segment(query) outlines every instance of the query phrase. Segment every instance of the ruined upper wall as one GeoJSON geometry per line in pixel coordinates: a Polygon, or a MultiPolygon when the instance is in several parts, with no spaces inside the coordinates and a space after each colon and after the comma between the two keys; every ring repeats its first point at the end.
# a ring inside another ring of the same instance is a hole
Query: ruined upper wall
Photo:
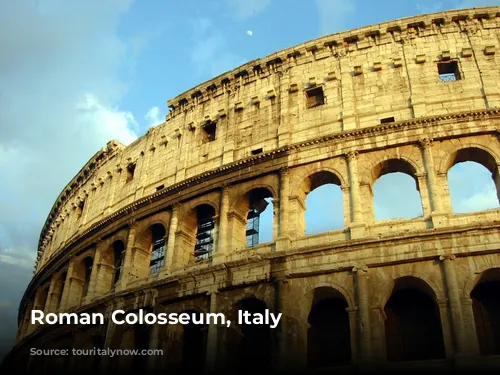
{"type": "Polygon", "coordinates": [[[142,198],[161,192],[200,174],[243,159],[260,156],[278,148],[336,133],[375,126],[388,121],[400,121],[496,107],[500,104],[499,38],[500,6],[438,13],[393,21],[328,36],[255,60],[196,87],[169,101],[170,110],[165,123],[151,129],[142,137],[126,148],[113,141],[94,156],[59,196],[43,228],[40,239],[38,268],[67,244],[104,219],[142,198]],[[442,62],[449,68],[455,66],[459,80],[443,83],[439,77],[438,66],[442,62]]]}

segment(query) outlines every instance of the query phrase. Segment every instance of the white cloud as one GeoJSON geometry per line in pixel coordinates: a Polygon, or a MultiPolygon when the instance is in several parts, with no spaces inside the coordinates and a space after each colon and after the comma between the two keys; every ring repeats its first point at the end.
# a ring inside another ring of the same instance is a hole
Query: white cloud
{"type": "Polygon", "coordinates": [[[138,126],[132,114],[117,105],[126,92],[128,84],[117,73],[130,67],[124,62],[133,64],[133,49],[129,42],[121,39],[117,33],[119,18],[130,7],[132,0],[101,1],[97,0],[76,1],[44,0],[37,9],[32,0],[0,1],[0,115],[0,170],[3,177],[0,186],[0,280],[0,295],[14,306],[18,305],[21,294],[32,274],[39,233],[56,197],[66,184],[92,156],[112,138],[127,144],[137,137],[138,126]]]}
{"type": "Polygon", "coordinates": [[[246,62],[246,60],[231,52],[228,46],[226,36],[214,25],[210,19],[206,18],[197,18],[190,21],[194,32],[192,38],[193,43],[190,56],[191,62],[199,75],[205,76],[205,78],[212,78],[226,71],[233,69],[246,62]]]}
{"type": "Polygon", "coordinates": [[[249,30],[246,32],[248,36],[252,36],[253,34],[254,33],[250,30],[249,30]]]}
{"type": "Polygon", "coordinates": [[[227,0],[230,7],[233,8],[235,14],[237,18],[242,19],[246,19],[254,16],[264,11],[270,4],[271,0],[227,0]]]}
{"type": "Polygon", "coordinates": [[[148,127],[154,126],[158,125],[163,122],[163,121],[160,115],[160,108],[156,106],[154,106],[146,113],[145,118],[146,119],[148,123],[148,127]]]}
{"type": "Polygon", "coordinates": [[[316,5],[318,10],[320,21],[319,23],[320,27],[320,33],[323,35],[346,30],[348,17],[354,15],[356,9],[354,0],[316,0],[316,5]]]}
{"type": "Polygon", "coordinates": [[[480,7],[489,6],[497,6],[499,5],[498,0],[463,0],[458,2],[455,8],[459,9],[466,8],[480,7]]]}
{"type": "Polygon", "coordinates": [[[429,5],[427,4],[423,4],[417,3],[416,6],[418,12],[422,14],[425,14],[438,12],[443,10],[444,6],[442,1],[438,1],[440,2],[435,2],[429,5]]]}

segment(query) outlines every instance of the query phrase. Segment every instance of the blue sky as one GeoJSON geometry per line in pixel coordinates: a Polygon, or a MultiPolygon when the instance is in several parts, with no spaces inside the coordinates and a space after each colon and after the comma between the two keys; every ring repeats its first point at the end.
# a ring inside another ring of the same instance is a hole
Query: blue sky
{"type": "MultiPolygon", "coordinates": [[[[0,169],[3,177],[0,186],[0,336],[0,351],[13,343],[18,302],[31,277],[39,233],[54,200],[65,185],[94,153],[113,138],[127,144],[146,132],[148,127],[161,123],[167,111],[165,101],[202,82],[246,62],[326,34],[417,14],[457,8],[499,4],[497,1],[479,1],[463,0],[406,2],[402,1],[332,0],[214,0],[210,1],[136,0],[1,0],[0,5],[0,169]]],[[[497,204],[489,174],[471,165],[461,165],[453,170],[451,178],[460,188],[452,199],[461,210],[488,208],[497,204]],[[477,171],[476,186],[465,188],[471,168],[477,171]]],[[[409,217],[419,216],[419,203],[410,203],[404,186],[414,188],[414,183],[406,175],[380,179],[375,188],[377,218],[393,217],[398,209],[409,217]]],[[[325,188],[308,198],[308,207],[329,204],[337,219],[320,218],[325,227],[309,227],[308,232],[339,226],[342,217],[338,192],[325,188]]]]}

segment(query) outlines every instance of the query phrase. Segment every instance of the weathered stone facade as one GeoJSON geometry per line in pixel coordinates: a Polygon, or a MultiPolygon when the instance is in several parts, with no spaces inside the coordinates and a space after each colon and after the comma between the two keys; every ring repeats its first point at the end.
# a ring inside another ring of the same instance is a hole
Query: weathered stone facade
{"type": "Polygon", "coordinates": [[[41,233],[36,271],[20,306],[18,342],[6,361],[32,369],[70,365],[80,369],[128,370],[136,366],[154,369],[194,367],[209,369],[248,367],[262,359],[265,368],[303,370],[339,365],[341,369],[379,368],[400,370],[421,369],[480,368],[498,364],[500,342],[498,318],[492,315],[487,322],[478,316],[489,308],[478,288],[500,282],[500,210],[491,210],[469,214],[453,214],[446,173],[458,162],[475,161],[487,167],[499,190],[500,142],[500,87],[499,48],[500,6],[438,13],[393,21],[321,38],[251,62],[199,86],[168,102],[170,109],[167,120],[126,148],[113,140],[84,166],[58,198],[41,233]],[[28,323],[30,310],[109,313],[119,308],[126,310],[221,312],[233,318],[239,308],[269,309],[284,314],[279,328],[251,335],[245,327],[210,325],[188,336],[183,326],[120,326],[112,324],[89,326],[35,326],[28,323]],[[372,186],[380,176],[400,171],[414,178],[421,197],[423,216],[410,220],[374,221],[372,186]],[[327,182],[342,187],[345,229],[305,236],[306,194],[327,182]],[[76,357],[50,360],[28,356],[30,347],[64,347],[163,348],[165,356],[105,358],[76,357]],[[248,248],[245,243],[248,212],[264,197],[271,197],[274,210],[273,241],[248,248]],[[421,301],[419,316],[430,315],[413,325],[433,339],[432,346],[411,350],[400,310],[406,301],[421,301]],[[344,332],[344,338],[332,339],[320,335],[330,327],[321,316],[327,313],[335,317],[335,332],[344,332]],[[206,245],[199,239],[202,224],[209,227],[206,245]],[[153,253],[158,255],[159,262],[152,262],[153,253]]]}

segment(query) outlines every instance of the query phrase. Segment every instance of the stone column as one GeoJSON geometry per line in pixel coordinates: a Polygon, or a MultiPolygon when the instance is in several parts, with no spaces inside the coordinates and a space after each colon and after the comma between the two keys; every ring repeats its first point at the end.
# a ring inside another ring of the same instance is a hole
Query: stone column
{"type": "MultiPolygon", "coordinates": [[[[208,325],[207,340],[207,346],[205,360],[205,368],[208,373],[214,373],[217,368],[217,360],[218,338],[218,326],[214,323],[208,325]]],[[[218,313],[217,308],[217,292],[210,292],[210,313],[218,313]]],[[[234,324],[237,322],[231,322],[234,324]]]]}
{"type": "Polygon", "coordinates": [[[427,174],[425,173],[419,173],[421,174],[416,174],[416,176],[418,183],[418,189],[420,194],[422,205],[423,217],[428,219],[431,215],[432,211],[432,209],[430,205],[430,200],[427,183],[427,174]]]}
{"type": "Polygon", "coordinates": [[[460,298],[460,303],[462,310],[462,314],[464,333],[465,338],[468,345],[466,351],[471,356],[478,356],[480,353],[478,340],[477,335],[475,320],[472,303],[472,298],[460,298]]]}
{"type": "Polygon", "coordinates": [[[360,358],[362,364],[367,364],[372,362],[371,337],[370,314],[369,294],[368,285],[368,270],[366,266],[356,266],[351,270],[355,275],[355,284],[357,299],[359,318],[359,331],[360,335],[359,339],[360,345],[360,358]]]}
{"type": "Polygon", "coordinates": [[[430,206],[434,226],[438,227],[446,224],[443,217],[443,206],[440,195],[439,186],[437,183],[432,152],[432,139],[424,138],[419,141],[419,146],[422,151],[423,162],[426,175],[430,206]]]}
{"type": "Polygon", "coordinates": [[[59,309],[61,311],[66,311],[70,304],[71,303],[70,298],[72,283],[73,276],[75,264],[75,258],[70,256],[68,268],[66,275],[66,279],[64,284],[64,288],[62,292],[63,293],[59,309]]]}
{"type": "Polygon", "coordinates": [[[457,354],[466,355],[467,353],[468,344],[464,329],[459,290],[457,282],[455,266],[455,255],[443,255],[439,258],[443,263],[444,274],[446,285],[446,289],[449,306],[451,314],[451,324],[455,346],[457,354]]]}
{"type": "Polygon", "coordinates": [[[350,224],[351,238],[358,238],[364,236],[365,230],[365,226],[363,222],[363,216],[361,203],[359,179],[358,179],[357,156],[357,151],[351,151],[345,156],[347,161],[349,174],[350,198],[351,226],[350,224]]]}
{"type": "Polygon", "coordinates": [[[289,226],[288,219],[290,214],[289,209],[289,203],[290,187],[289,189],[290,181],[290,174],[288,168],[282,168],[280,171],[280,180],[279,203],[279,215],[278,236],[289,236],[289,226]]]}
{"type": "Polygon", "coordinates": [[[454,346],[454,342],[452,326],[449,316],[449,312],[450,310],[447,299],[441,299],[436,301],[436,303],[439,309],[444,344],[445,350],[445,354],[446,358],[451,359],[454,357],[455,353],[454,346]]]}
{"type": "Polygon", "coordinates": [[[85,298],[87,302],[90,302],[101,288],[98,287],[98,279],[100,279],[99,275],[101,271],[101,264],[103,252],[105,251],[103,248],[103,241],[100,239],[98,239],[95,244],[95,250],[92,270],[89,283],[89,287],[87,295],[85,298]]]}
{"type": "MultiPolygon", "coordinates": [[[[155,349],[159,349],[159,339],[160,331],[162,326],[158,324],[156,324],[152,326],[150,337],[148,350],[149,349],[153,350],[155,349]]],[[[147,359],[147,368],[150,370],[161,370],[156,368],[158,364],[159,360],[158,355],[150,355],[147,359]]],[[[165,355],[165,353],[162,354],[165,355]]]]}
{"type": "Polygon", "coordinates": [[[292,286],[284,276],[278,277],[275,283],[275,298],[278,302],[276,308],[276,313],[282,313],[279,325],[275,329],[277,330],[278,348],[277,353],[278,357],[276,362],[277,366],[274,370],[285,371],[296,371],[305,370],[307,365],[307,336],[309,326],[307,322],[302,320],[299,313],[295,302],[296,292],[292,286]]]}
{"type": "Polygon", "coordinates": [[[289,169],[285,167],[280,170],[279,175],[280,178],[279,195],[278,199],[273,199],[274,218],[277,219],[277,225],[274,226],[273,230],[276,246],[276,251],[285,250],[290,249],[290,224],[289,226],[290,215],[298,214],[296,212],[292,213],[290,210],[290,200],[289,198],[290,194],[289,181],[290,183],[289,169]]]}
{"type": "Polygon", "coordinates": [[[129,283],[135,279],[137,275],[136,270],[134,267],[134,249],[137,224],[134,218],[128,222],[129,229],[124,257],[123,267],[122,271],[122,275],[119,281],[116,286],[117,291],[124,289],[129,283]]]}
{"type": "Polygon", "coordinates": [[[229,230],[228,219],[229,203],[230,205],[229,198],[231,191],[230,185],[224,185],[222,188],[220,200],[220,207],[219,218],[217,247],[214,248],[213,255],[213,263],[216,264],[223,263],[227,254],[231,250],[228,248],[229,230]]]}
{"type": "Polygon", "coordinates": [[[57,309],[57,296],[54,290],[57,286],[57,283],[59,275],[57,274],[51,277],[47,298],[45,305],[44,313],[46,314],[48,313],[55,312],[57,309]]]}
{"type": "Polygon", "coordinates": [[[180,204],[176,203],[172,206],[169,228],[167,246],[165,257],[165,261],[162,273],[167,274],[171,274],[174,266],[173,262],[175,249],[176,235],[178,224],[178,216],[179,212],[180,204]]]}
{"type": "Polygon", "coordinates": [[[359,351],[358,338],[359,334],[358,329],[358,320],[359,312],[357,306],[352,308],[346,308],[349,318],[350,333],[351,347],[351,355],[353,363],[358,363],[359,359],[359,351]]]}

